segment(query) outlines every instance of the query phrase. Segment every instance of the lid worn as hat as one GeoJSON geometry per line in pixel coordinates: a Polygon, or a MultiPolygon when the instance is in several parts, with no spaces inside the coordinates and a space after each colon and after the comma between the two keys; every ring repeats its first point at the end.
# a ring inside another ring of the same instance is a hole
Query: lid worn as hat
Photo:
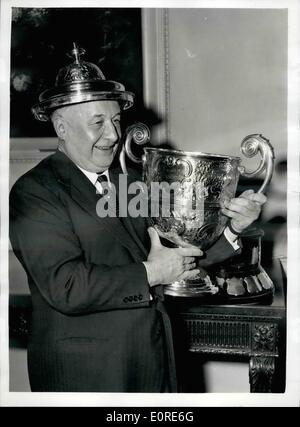
{"type": "Polygon", "coordinates": [[[48,121],[52,112],[56,109],[65,106],[85,102],[103,100],[113,100],[118,101],[123,109],[128,109],[133,105],[134,99],[134,93],[126,91],[124,85],[114,81],[106,80],[102,72],[99,67],[92,63],[79,60],[80,56],[85,53],[84,49],[78,48],[74,42],[71,55],[75,57],[75,61],[59,70],[56,79],[54,87],[44,91],[40,94],[38,103],[32,107],[32,111],[36,119],[42,121],[48,121]]]}

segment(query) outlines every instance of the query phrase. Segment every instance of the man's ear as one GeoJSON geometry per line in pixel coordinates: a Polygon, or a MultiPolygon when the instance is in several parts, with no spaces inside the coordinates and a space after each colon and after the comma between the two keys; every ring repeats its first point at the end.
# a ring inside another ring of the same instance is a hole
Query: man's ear
{"type": "Polygon", "coordinates": [[[67,124],[64,118],[64,117],[59,114],[54,114],[53,118],[52,119],[54,128],[59,139],[61,140],[65,140],[66,135],[67,131],[67,124]]]}

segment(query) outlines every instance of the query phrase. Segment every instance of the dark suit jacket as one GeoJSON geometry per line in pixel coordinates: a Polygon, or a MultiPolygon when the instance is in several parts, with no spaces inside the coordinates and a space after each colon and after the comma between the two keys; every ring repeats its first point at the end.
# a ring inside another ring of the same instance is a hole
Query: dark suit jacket
{"type": "MultiPolygon", "coordinates": [[[[146,221],[141,218],[98,218],[96,211],[97,195],[94,187],[81,171],[62,153],[58,152],[48,157],[17,181],[10,194],[10,236],[13,249],[27,273],[33,308],[31,335],[28,351],[28,366],[32,391],[90,391],[151,392],[176,391],[176,378],[171,330],[168,316],[164,308],[162,286],[155,287],[151,302],[146,272],[142,261],[147,259],[149,248],[146,221]]],[[[207,254],[205,265],[231,255],[235,252],[225,239],[221,238],[207,254]]],[[[117,181],[120,170],[116,168],[111,170],[112,181],[117,181]]],[[[129,177],[128,184],[137,178],[129,177]]]]}

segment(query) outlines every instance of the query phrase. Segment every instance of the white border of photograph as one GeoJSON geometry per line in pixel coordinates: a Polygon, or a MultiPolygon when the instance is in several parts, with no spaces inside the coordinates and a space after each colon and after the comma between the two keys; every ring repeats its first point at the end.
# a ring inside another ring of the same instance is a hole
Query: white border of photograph
{"type": "MultiPolygon", "coordinates": [[[[224,406],[299,406],[300,396],[300,371],[299,367],[300,353],[300,296],[299,275],[300,271],[299,194],[300,185],[299,174],[299,153],[300,133],[299,129],[300,95],[300,38],[299,33],[300,19],[299,10],[299,0],[238,0],[158,1],[112,1],[104,0],[100,3],[96,0],[65,0],[62,7],[142,7],[165,8],[179,7],[186,8],[284,8],[288,9],[288,148],[288,260],[287,264],[288,282],[287,304],[288,308],[287,331],[287,373],[286,392],[282,394],[218,393],[184,394],[87,393],[18,393],[9,391],[8,297],[9,293],[8,272],[8,256],[9,248],[8,225],[9,156],[9,106],[11,7],[61,7],[62,3],[57,0],[1,0],[0,22],[0,101],[1,181],[0,199],[1,203],[1,266],[0,275],[1,281],[0,322],[0,406],[99,406],[103,407],[150,406],[183,407],[224,406]]],[[[160,103],[166,102],[160,99],[160,103]]]]}

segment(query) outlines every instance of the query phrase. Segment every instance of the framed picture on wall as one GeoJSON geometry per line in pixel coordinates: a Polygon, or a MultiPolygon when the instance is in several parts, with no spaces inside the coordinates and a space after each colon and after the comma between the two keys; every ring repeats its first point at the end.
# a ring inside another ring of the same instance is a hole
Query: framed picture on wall
{"type": "Polygon", "coordinates": [[[141,37],[141,12],[139,8],[66,8],[62,7],[46,8],[12,7],[11,47],[11,67],[10,134],[11,138],[46,137],[55,136],[51,123],[46,124],[35,120],[31,112],[31,108],[38,100],[38,96],[44,90],[54,86],[57,70],[74,61],[73,55],[66,55],[72,50],[74,42],[86,51],[83,60],[92,62],[98,65],[108,79],[124,82],[126,88],[136,94],[137,99],[142,100],[143,85],[142,72],[141,37]]]}

